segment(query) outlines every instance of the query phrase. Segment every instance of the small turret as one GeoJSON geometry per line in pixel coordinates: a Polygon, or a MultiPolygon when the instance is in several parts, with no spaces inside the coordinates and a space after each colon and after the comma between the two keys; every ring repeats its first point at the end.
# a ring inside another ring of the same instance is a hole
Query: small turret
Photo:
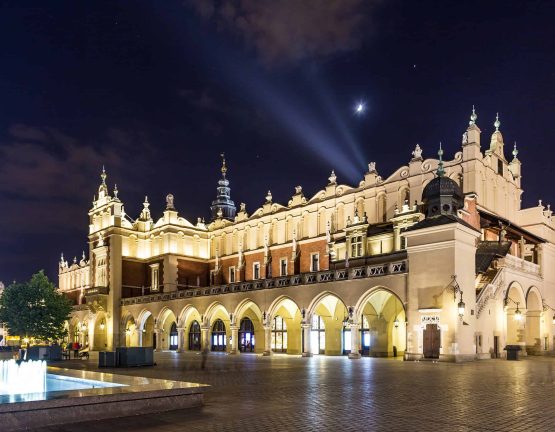
{"type": "Polygon", "coordinates": [[[500,159],[505,160],[504,151],[504,143],[502,134],[500,130],[499,130],[501,123],[499,119],[499,115],[497,112],[496,119],[494,123],[495,130],[491,137],[490,147],[487,153],[492,153],[497,155],[500,159]]]}

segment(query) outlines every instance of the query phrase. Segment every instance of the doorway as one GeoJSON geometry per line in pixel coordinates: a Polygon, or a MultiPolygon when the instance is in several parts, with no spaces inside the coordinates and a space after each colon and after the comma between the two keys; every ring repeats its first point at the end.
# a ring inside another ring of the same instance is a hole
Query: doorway
{"type": "Polygon", "coordinates": [[[439,358],[440,350],[441,332],[437,324],[427,324],[424,330],[423,335],[423,346],[424,358],[437,359],[439,358]]]}

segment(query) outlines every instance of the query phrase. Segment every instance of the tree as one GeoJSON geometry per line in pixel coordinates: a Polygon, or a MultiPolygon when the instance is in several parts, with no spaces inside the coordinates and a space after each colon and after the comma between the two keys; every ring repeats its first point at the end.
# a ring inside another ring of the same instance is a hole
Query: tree
{"type": "Polygon", "coordinates": [[[68,319],[72,309],[70,302],[65,296],[59,293],[42,270],[32,276],[28,283],[14,283],[5,288],[0,300],[0,320],[7,328],[9,334],[20,337],[45,341],[51,341],[61,339],[65,333],[64,323],[68,319]]]}

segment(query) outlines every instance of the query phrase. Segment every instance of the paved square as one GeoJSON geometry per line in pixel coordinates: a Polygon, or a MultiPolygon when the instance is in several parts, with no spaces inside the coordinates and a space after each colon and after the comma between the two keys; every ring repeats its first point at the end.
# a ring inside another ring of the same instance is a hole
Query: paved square
{"type": "MultiPolygon", "coordinates": [[[[210,354],[205,371],[201,369],[200,354],[156,353],[157,366],[152,368],[118,369],[114,373],[207,383],[213,386],[206,395],[204,408],[45,428],[41,431],[251,431],[320,431],[324,430],[351,431],[371,430],[388,431],[419,431],[430,430],[463,431],[551,431],[555,429],[555,357],[535,357],[516,362],[496,360],[459,364],[423,362],[403,362],[398,360],[365,358],[355,361],[342,357],[326,357],[302,358],[277,355],[269,358],[245,354],[238,356],[210,354]]],[[[66,366],[96,370],[96,360],[63,362],[66,366]]]]}

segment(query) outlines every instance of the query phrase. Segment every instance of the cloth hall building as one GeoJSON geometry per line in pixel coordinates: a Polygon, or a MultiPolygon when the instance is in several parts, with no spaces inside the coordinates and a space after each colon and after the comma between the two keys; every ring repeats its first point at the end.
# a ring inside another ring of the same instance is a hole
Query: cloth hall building
{"type": "Polygon", "coordinates": [[[166,208],[160,218],[153,218],[147,198],[137,219],[127,216],[117,190],[109,191],[105,171],[89,214],[89,253],[70,264],[62,257],[59,267],[59,287],[75,304],[68,327],[70,338],[94,350],[112,350],[120,346],[152,346],[157,350],[191,351],[206,348],[236,354],[244,352],[302,355],[403,356],[407,359],[433,358],[452,362],[503,356],[505,345],[520,345],[529,355],[553,351],[555,290],[555,226],[549,206],[521,207],[521,167],[516,146],[508,160],[498,118],[489,142],[482,144],[474,110],[454,159],[444,161],[441,148],[438,159],[425,159],[417,144],[408,163],[386,177],[381,177],[373,161],[357,186],[339,184],[333,171],[323,189],[309,198],[299,185],[287,204],[274,203],[270,191],[261,207],[250,214],[243,203],[237,209],[231,198],[230,183],[224,158],[216,198],[211,205],[212,221],[192,223],[178,214],[172,194],[166,197],[166,208]]]}

